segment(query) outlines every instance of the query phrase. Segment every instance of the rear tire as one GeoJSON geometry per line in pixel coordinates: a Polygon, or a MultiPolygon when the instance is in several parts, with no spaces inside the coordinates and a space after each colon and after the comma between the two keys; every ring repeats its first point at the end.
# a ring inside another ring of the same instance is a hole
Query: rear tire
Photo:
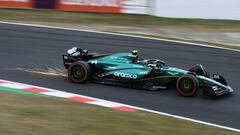
{"type": "Polygon", "coordinates": [[[182,75],[184,76],[180,76],[177,80],[176,87],[177,92],[181,95],[187,97],[191,97],[195,95],[199,87],[199,83],[195,76],[191,75],[182,75]]]}
{"type": "Polygon", "coordinates": [[[78,62],[74,62],[68,69],[68,77],[70,80],[71,81],[75,83],[85,83],[89,78],[91,74],[91,69],[88,63],[84,61],[76,61],[78,62]]]}

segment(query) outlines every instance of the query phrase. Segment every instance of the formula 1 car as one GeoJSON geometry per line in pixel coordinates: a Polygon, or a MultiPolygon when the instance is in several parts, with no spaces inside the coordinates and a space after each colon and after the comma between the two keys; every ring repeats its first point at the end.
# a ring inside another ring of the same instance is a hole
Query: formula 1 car
{"type": "Polygon", "coordinates": [[[202,90],[202,94],[208,96],[217,96],[229,94],[233,92],[233,89],[228,85],[226,81],[221,75],[215,74],[210,78],[209,74],[206,70],[201,64],[197,64],[188,70],[184,70],[167,66],[164,61],[157,59],[139,59],[139,56],[137,50],[134,50],[130,53],[101,54],[92,53],[88,53],[88,50],[84,50],[76,47],[73,47],[67,51],[67,54],[63,55],[63,60],[65,68],[68,70],[68,77],[72,82],[82,84],[89,80],[99,83],[106,84],[128,87],[151,90],[155,90],[164,89],[172,87],[175,87],[177,92],[178,93],[183,96],[190,97],[196,95],[198,90],[202,90]]]}

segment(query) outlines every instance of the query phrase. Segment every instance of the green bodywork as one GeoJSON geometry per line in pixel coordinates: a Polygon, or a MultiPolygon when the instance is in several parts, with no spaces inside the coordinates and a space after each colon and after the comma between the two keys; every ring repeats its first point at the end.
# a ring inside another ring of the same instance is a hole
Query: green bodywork
{"type": "MultiPolygon", "coordinates": [[[[153,68],[144,64],[144,60],[138,59],[138,56],[130,53],[118,53],[116,54],[108,55],[98,58],[89,60],[88,63],[94,66],[95,68],[100,70],[104,72],[104,74],[113,76],[118,77],[122,79],[131,81],[138,80],[148,80],[162,78],[177,78],[183,75],[189,74],[189,71],[171,67],[163,65],[163,66],[158,67],[158,69],[154,69],[162,72],[162,74],[158,76],[154,76],[154,77],[148,75],[152,72],[153,68]]],[[[224,85],[214,80],[200,75],[194,74],[193,74],[198,80],[200,84],[202,83],[220,87],[222,88],[229,89],[229,86],[224,85]]]]}

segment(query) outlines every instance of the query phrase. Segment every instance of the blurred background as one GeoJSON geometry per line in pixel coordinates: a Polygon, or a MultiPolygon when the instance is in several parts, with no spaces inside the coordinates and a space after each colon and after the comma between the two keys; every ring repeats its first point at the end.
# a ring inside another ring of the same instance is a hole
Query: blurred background
{"type": "Polygon", "coordinates": [[[218,1],[220,0],[167,0],[169,1],[163,0],[0,0],[0,7],[21,8],[26,8],[49,9],[53,9],[67,11],[75,11],[96,12],[115,13],[138,14],[142,14],[158,16],[164,17],[187,18],[193,18],[216,19],[227,19],[240,20],[239,12],[240,13],[239,7],[240,3],[238,0],[218,1]]]}
{"type": "Polygon", "coordinates": [[[84,29],[88,29],[100,31],[139,35],[161,38],[172,39],[201,43],[211,44],[219,46],[226,46],[234,49],[239,48],[240,38],[240,7],[239,9],[240,1],[238,0],[229,0],[225,1],[213,0],[0,0],[0,20],[5,21],[17,21],[41,24],[84,29]]]}

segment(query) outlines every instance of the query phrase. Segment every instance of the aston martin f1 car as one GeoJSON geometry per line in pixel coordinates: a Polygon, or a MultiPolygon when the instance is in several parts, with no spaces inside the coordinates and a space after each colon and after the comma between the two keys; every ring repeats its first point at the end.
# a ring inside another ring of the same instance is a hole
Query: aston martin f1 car
{"type": "Polygon", "coordinates": [[[197,64],[188,70],[184,70],[172,67],[166,65],[164,61],[157,59],[139,59],[139,56],[137,50],[134,50],[130,53],[101,54],[93,53],[88,53],[88,50],[84,50],[80,48],[74,47],[67,51],[67,54],[63,54],[63,60],[65,68],[68,70],[68,77],[72,82],[82,84],[89,80],[95,82],[105,84],[115,85],[127,87],[137,88],[141,89],[154,90],[164,89],[172,87],[176,88],[177,93],[183,96],[190,97],[196,95],[197,91],[201,90],[203,95],[210,96],[217,96],[229,94],[233,92],[233,89],[228,85],[226,81],[221,75],[215,74],[210,78],[209,74],[206,70],[201,64],[197,64]]]}

